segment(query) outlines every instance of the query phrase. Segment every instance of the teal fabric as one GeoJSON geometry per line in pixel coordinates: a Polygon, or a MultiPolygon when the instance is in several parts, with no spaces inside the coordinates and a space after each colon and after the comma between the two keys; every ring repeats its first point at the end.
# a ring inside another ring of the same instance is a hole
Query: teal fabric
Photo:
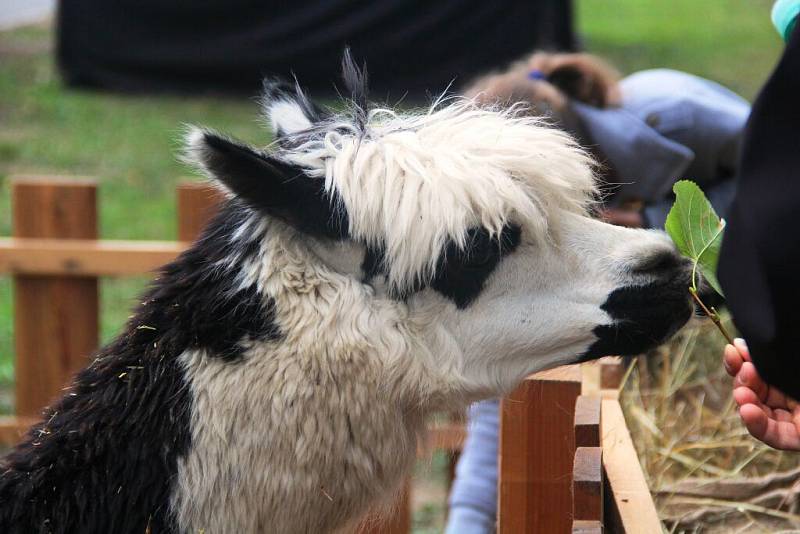
{"type": "Polygon", "coordinates": [[[771,16],[772,21],[778,32],[785,41],[788,41],[800,13],[800,0],[777,0],[774,4],[772,9],[771,16]]]}

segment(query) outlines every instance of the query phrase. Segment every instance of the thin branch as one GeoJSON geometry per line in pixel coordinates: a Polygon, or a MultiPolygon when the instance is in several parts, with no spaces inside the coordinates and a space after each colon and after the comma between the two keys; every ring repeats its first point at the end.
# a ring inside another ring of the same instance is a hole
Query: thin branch
{"type": "Polygon", "coordinates": [[[694,288],[690,287],[689,291],[695,301],[718,328],[729,344],[733,345],[734,342],[732,337],[722,323],[719,316],[714,308],[709,309],[702,301],[694,288]]]}

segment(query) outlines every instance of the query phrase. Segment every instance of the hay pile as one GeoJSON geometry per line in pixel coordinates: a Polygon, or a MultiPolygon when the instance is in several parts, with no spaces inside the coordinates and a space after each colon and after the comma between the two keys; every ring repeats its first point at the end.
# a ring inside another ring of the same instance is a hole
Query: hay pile
{"type": "Polygon", "coordinates": [[[709,321],[697,320],[668,344],[646,357],[640,357],[633,362],[626,378],[621,401],[629,428],[661,517],[669,532],[761,532],[800,531],[800,453],[776,451],[751,438],[739,420],[732,397],[731,380],[724,371],[721,361],[724,340],[709,321]]]}

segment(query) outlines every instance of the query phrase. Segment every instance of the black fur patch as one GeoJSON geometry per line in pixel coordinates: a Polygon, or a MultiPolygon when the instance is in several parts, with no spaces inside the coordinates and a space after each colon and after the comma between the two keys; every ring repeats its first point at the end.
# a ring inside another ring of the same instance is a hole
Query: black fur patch
{"type": "Polygon", "coordinates": [[[157,342],[164,329],[168,329],[169,351],[177,354],[187,349],[206,349],[212,357],[234,360],[243,353],[242,340],[262,341],[278,338],[279,334],[274,322],[274,303],[257,293],[255,286],[239,289],[240,279],[236,276],[242,263],[255,254],[264,235],[246,236],[235,242],[231,241],[231,235],[242,226],[252,213],[234,201],[210,224],[207,232],[177,261],[165,267],[161,276],[140,309],[142,324],[136,326],[135,335],[143,342],[157,342]],[[227,262],[234,262],[233,269],[222,267],[227,262]],[[147,328],[148,325],[161,327],[162,331],[147,328]]]}
{"type": "Polygon", "coordinates": [[[363,274],[363,280],[366,284],[374,277],[382,275],[386,273],[384,266],[385,257],[383,249],[376,249],[368,246],[361,267],[363,274]]]}
{"type": "Polygon", "coordinates": [[[366,126],[368,117],[369,107],[368,75],[366,65],[359,68],[353,58],[349,49],[345,49],[342,61],[342,77],[349,95],[354,125],[362,132],[366,131],[366,126]]]}
{"type": "Polygon", "coordinates": [[[454,301],[458,308],[465,308],[479,295],[487,279],[500,262],[501,258],[516,249],[520,241],[521,227],[506,225],[499,236],[491,237],[488,231],[483,228],[469,230],[467,240],[467,246],[462,250],[454,242],[448,245],[441,259],[436,275],[430,284],[433,289],[454,301]]]}
{"type": "Polygon", "coordinates": [[[582,357],[580,362],[610,355],[632,356],[641,354],[665,341],[677,331],[691,316],[693,309],[688,297],[688,280],[681,276],[676,276],[665,282],[653,283],[648,285],[623,287],[612,292],[601,308],[609,314],[615,322],[610,325],[601,325],[594,328],[594,333],[598,338],[582,357]]]}
{"type": "Polygon", "coordinates": [[[191,397],[178,357],[188,349],[205,349],[210,357],[222,358],[235,365],[243,350],[241,341],[275,339],[280,334],[273,321],[274,304],[251,289],[239,289],[238,266],[225,268],[220,259],[240,263],[255,252],[259,236],[247,236],[232,244],[230,237],[248,216],[248,210],[235,202],[222,211],[201,239],[189,250],[165,268],[136,311],[123,334],[99,352],[95,361],[78,375],[62,399],[45,411],[43,422],[35,426],[19,446],[0,462],[0,532],[12,534],[47,533],[146,533],[169,533],[178,531],[169,510],[169,500],[179,458],[186,454],[191,444],[190,427],[191,397]]]}
{"type": "Polygon", "coordinates": [[[203,145],[199,156],[205,168],[241,199],[251,207],[288,223],[299,230],[314,236],[341,239],[348,235],[348,217],[343,205],[325,192],[323,179],[308,176],[302,168],[265,154],[245,145],[208,132],[203,133],[203,145]]]}
{"type": "MultiPolygon", "coordinates": [[[[500,235],[492,237],[485,228],[472,228],[467,233],[466,246],[462,249],[454,242],[448,243],[439,259],[434,278],[426,284],[418,284],[405,294],[395,296],[400,299],[406,298],[410,295],[427,287],[431,288],[450,299],[461,309],[466,308],[480,293],[486,281],[504,256],[516,249],[521,239],[521,228],[515,225],[506,225],[500,235]]],[[[376,276],[385,273],[384,254],[379,250],[368,249],[362,264],[365,282],[376,276]]]]}

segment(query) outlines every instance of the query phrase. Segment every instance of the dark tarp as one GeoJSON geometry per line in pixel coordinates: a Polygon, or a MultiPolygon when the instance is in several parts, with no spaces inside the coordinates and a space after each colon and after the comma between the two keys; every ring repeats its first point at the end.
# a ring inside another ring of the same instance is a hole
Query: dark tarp
{"type": "Polygon", "coordinates": [[[58,15],[58,56],[64,79],[70,85],[136,92],[166,91],[189,92],[257,92],[263,75],[295,75],[314,94],[332,94],[344,47],[349,45],[357,62],[367,61],[374,97],[400,98],[407,91],[413,96],[438,93],[454,80],[457,87],[488,68],[496,68],[535,48],[570,49],[574,46],[569,0],[312,0],[292,2],[250,2],[243,0],[61,0],[58,15]]]}

